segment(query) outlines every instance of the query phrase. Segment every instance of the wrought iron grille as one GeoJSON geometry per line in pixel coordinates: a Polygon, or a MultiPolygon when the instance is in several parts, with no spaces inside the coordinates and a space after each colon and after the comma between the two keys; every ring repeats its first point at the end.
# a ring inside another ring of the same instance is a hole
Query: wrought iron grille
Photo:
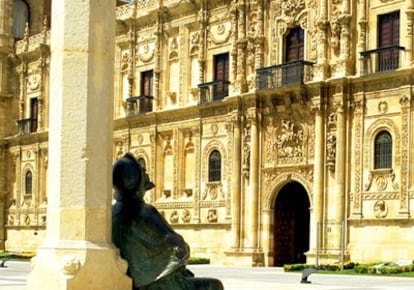
{"type": "Polygon", "coordinates": [[[154,111],[153,110],[153,96],[147,96],[143,95],[145,96],[139,96],[131,97],[126,100],[127,102],[127,107],[128,115],[141,114],[154,111]]]}
{"type": "Polygon", "coordinates": [[[303,84],[303,83],[311,80],[312,76],[312,68],[314,63],[308,61],[301,60],[295,61],[284,64],[278,65],[262,68],[256,70],[256,90],[263,90],[272,89],[285,86],[292,85],[303,84]]]}
{"type": "Polygon", "coordinates": [[[200,103],[207,103],[224,99],[228,94],[230,81],[222,80],[218,80],[210,82],[204,83],[198,85],[200,94],[200,103]]]}
{"type": "Polygon", "coordinates": [[[362,75],[366,75],[381,72],[389,71],[398,69],[401,65],[402,53],[406,48],[396,45],[392,46],[384,47],[366,51],[360,53],[362,58],[362,75]]]}

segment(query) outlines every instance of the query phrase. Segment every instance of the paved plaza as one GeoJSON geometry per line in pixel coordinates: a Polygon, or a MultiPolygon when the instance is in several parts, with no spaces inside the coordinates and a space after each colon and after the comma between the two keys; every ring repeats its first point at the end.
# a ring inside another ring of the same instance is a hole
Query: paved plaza
{"type": "MultiPolygon", "coordinates": [[[[312,289],[335,290],[414,290],[414,278],[400,278],[365,276],[340,275],[322,274],[312,274],[309,278],[310,284],[300,284],[301,273],[285,273],[282,268],[264,268],[234,267],[206,265],[195,265],[189,267],[198,277],[208,276],[218,278],[223,282],[226,290],[253,290],[257,289],[264,290],[305,290],[312,289]]],[[[0,290],[26,290],[26,278],[30,270],[30,264],[26,262],[12,262],[8,261],[7,268],[0,268],[0,290]]]]}

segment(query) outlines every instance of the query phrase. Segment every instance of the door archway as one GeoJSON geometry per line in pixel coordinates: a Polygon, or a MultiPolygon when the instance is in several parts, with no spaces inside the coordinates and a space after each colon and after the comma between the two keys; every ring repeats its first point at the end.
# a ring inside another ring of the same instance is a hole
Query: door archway
{"type": "Polygon", "coordinates": [[[309,210],[310,204],[307,192],[303,186],[297,182],[290,182],[281,188],[276,199],[274,207],[274,225],[273,229],[274,245],[274,266],[283,266],[284,264],[305,263],[306,259],[305,253],[309,250],[309,233],[310,215],[309,210]]]}

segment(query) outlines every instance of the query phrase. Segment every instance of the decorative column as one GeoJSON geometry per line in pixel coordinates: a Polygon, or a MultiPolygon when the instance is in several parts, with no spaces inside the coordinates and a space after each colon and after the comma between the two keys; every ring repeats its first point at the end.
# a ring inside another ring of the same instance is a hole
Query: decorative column
{"type": "Polygon", "coordinates": [[[342,69],[342,72],[340,72],[340,76],[348,76],[351,72],[351,57],[350,53],[351,49],[350,37],[351,31],[350,23],[352,16],[350,13],[350,4],[349,0],[343,0],[342,3],[342,12],[338,19],[341,27],[340,46],[340,50],[339,63],[342,69]]]}
{"type": "Polygon", "coordinates": [[[115,26],[115,6],[112,1],[61,0],[53,2],[51,45],[51,87],[49,137],[49,147],[48,198],[46,239],[37,252],[32,271],[28,278],[28,289],[73,290],[83,289],[94,290],[129,290],[132,286],[131,279],[126,276],[127,263],[119,258],[118,251],[111,243],[112,157],[114,70],[115,26]]]}
{"type": "Polygon", "coordinates": [[[245,1],[241,0],[237,5],[238,17],[238,27],[237,32],[238,30],[237,49],[237,69],[236,86],[235,84],[236,90],[239,94],[247,91],[246,74],[246,51],[247,47],[246,28],[246,9],[247,9],[245,1]]]}
{"type": "Polygon", "coordinates": [[[161,11],[158,11],[158,18],[156,35],[155,52],[155,58],[154,79],[153,87],[154,93],[154,108],[161,109],[161,105],[162,103],[160,99],[161,97],[159,92],[160,90],[160,84],[159,79],[160,81],[161,65],[161,53],[162,39],[163,29],[162,25],[163,21],[163,15],[161,11]]]}
{"type": "Polygon", "coordinates": [[[411,101],[410,96],[406,95],[400,96],[401,114],[401,147],[400,145],[401,150],[400,154],[401,158],[401,178],[400,199],[400,203],[399,216],[406,218],[410,216],[409,200],[410,176],[410,132],[409,130],[411,122],[411,101]]]}
{"type": "Polygon", "coordinates": [[[346,128],[344,108],[344,103],[341,96],[341,100],[338,101],[336,105],[337,124],[336,149],[335,176],[335,183],[336,205],[336,222],[340,223],[344,220],[345,214],[345,192],[346,162],[346,128]]]}
{"type": "Polygon", "coordinates": [[[14,44],[14,38],[12,30],[13,24],[13,20],[14,0],[2,0],[0,3],[0,73],[1,77],[0,82],[0,97],[10,97],[10,82],[9,84],[10,71],[8,65],[8,55],[13,52],[14,44]]]}
{"type": "MultiPolygon", "coordinates": [[[[361,13],[361,18],[358,22],[359,27],[360,31],[360,36],[358,42],[358,52],[362,52],[367,50],[366,44],[367,38],[367,27],[368,23],[367,16],[367,7],[366,0],[361,0],[358,8],[361,13]]],[[[360,72],[358,73],[362,74],[365,69],[364,66],[364,59],[360,53],[358,57],[360,61],[360,72]]]]}
{"type": "Polygon", "coordinates": [[[355,146],[354,153],[354,178],[355,182],[354,188],[352,194],[352,201],[351,214],[353,218],[362,218],[362,201],[363,157],[363,148],[364,116],[365,112],[364,107],[366,106],[365,102],[365,98],[363,94],[359,93],[360,94],[354,94],[354,100],[352,106],[353,118],[354,126],[352,129],[355,146]]]}
{"type": "Polygon", "coordinates": [[[238,15],[237,8],[237,4],[233,1],[231,5],[230,11],[231,25],[231,29],[232,33],[231,38],[232,39],[231,44],[232,42],[231,51],[231,74],[230,72],[231,80],[231,87],[233,91],[235,91],[235,87],[234,86],[236,82],[237,72],[237,42],[238,36],[237,15],[238,15]]]}
{"type": "Polygon", "coordinates": [[[413,32],[414,18],[414,1],[412,0],[408,0],[410,1],[406,1],[407,5],[407,7],[405,10],[407,16],[406,43],[405,48],[406,48],[405,52],[406,58],[405,64],[401,65],[403,66],[408,67],[412,65],[413,61],[413,51],[414,39],[413,35],[414,31],[413,32]]]}
{"type": "Polygon", "coordinates": [[[345,183],[347,174],[346,169],[346,121],[344,109],[345,105],[345,101],[344,100],[345,96],[341,94],[341,96],[337,97],[336,104],[337,125],[336,130],[336,145],[335,178],[334,190],[335,198],[335,220],[336,226],[334,227],[335,233],[334,239],[335,248],[339,249],[338,254],[340,254],[342,250],[342,232],[343,234],[342,226],[345,219],[345,183]]]}
{"type": "Polygon", "coordinates": [[[47,89],[46,85],[48,84],[47,79],[50,74],[48,69],[49,65],[48,58],[49,60],[50,52],[49,45],[47,45],[48,39],[48,27],[47,18],[44,18],[43,24],[42,37],[42,43],[40,43],[40,70],[41,68],[40,76],[39,89],[40,93],[38,99],[39,104],[38,113],[38,131],[41,132],[45,129],[45,121],[47,114],[45,110],[45,103],[44,99],[47,94],[47,89]]]}
{"type": "Polygon", "coordinates": [[[247,224],[248,222],[247,237],[247,248],[252,250],[256,250],[258,246],[257,242],[258,240],[258,195],[259,163],[259,142],[258,125],[259,119],[255,110],[252,112],[248,113],[247,120],[251,126],[251,137],[250,164],[250,178],[249,180],[250,190],[248,194],[248,217],[247,224]]]}
{"type": "Polygon", "coordinates": [[[239,250],[241,245],[240,244],[240,224],[241,220],[240,218],[241,196],[241,140],[240,123],[240,119],[237,114],[233,119],[233,142],[232,171],[232,197],[231,202],[232,224],[232,248],[235,250],[239,250]]]}
{"type": "Polygon", "coordinates": [[[255,69],[258,69],[263,67],[264,55],[264,39],[265,41],[264,32],[264,13],[263,0],[258,0],[256,6],[257,4],[257,15],[258,19],[257,20],[257,34],[255,40],[255,69]]]}
{"type": "Polygon", "coordinates": [[[317,35],[318,35],[317,58],[317,64],[315,65],[314,76],[314,80],[324,80],[327,76],[328,72],[327,51],[327,33],[328,29],[327,12],[327,5],[326,0],[320,0],[319,5],[319,17],[316,23],[318,30],[317,35]]]}
{"type": "Polygon", "coordinates": [[[324,114],[320,98],[318,97],[313,99],[314,104],[315,124],[314,164],[314,177],[313,200],[313,206],[314,220],[315,222],[311,223],[311,237],[316,237],[310,240],[310,250],[315,252],[316,256],[318,251],[321,247],[322,238],[321,231],[321,227],[323,220],[323,206],[324,184],[324,138],[324,114]]]}

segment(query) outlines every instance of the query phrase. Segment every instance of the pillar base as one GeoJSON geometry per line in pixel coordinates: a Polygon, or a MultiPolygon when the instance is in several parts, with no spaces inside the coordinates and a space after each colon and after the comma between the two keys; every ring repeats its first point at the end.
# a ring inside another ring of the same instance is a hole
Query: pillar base
{"type": "Polygon", "coordinates": [[[243,266],[254,267],[263,267],[265,264],[264,254],[262,251],[252,250],[241,249],[241,250],[232,249],[224,252],[225,256],[225,265],[243,266]]]}
{"type": "Polygon", "coordinates": [[[120,258],[118,251],[114,246],[105,243],[99,244],[86,241],[57,241],[55,242],[47,241],[38,249],[37,256],[32,259],[32,271],[28,277],[28,290],[77,290],[81,289],[96,290],[128,290],[132,289],[132,280],[125,274],[127,269],[127,262],[120,258]]]}
{"type": "MultiPolygon", "coordinates": [[[[337,250],[324,250],[322,253],[321,251],[317,253],[316,250],[311,250],[306,253],[305,254],[307,259],[306,260],[306,264],[316,265],[317,262],[319,266],[320,265],[333,264],[341,261],[341,255],[339,251],[337,250]]],[[[349,253],[345,253],[344,256],[344,262],[349,261],[350,257],[349,253]]]]}

